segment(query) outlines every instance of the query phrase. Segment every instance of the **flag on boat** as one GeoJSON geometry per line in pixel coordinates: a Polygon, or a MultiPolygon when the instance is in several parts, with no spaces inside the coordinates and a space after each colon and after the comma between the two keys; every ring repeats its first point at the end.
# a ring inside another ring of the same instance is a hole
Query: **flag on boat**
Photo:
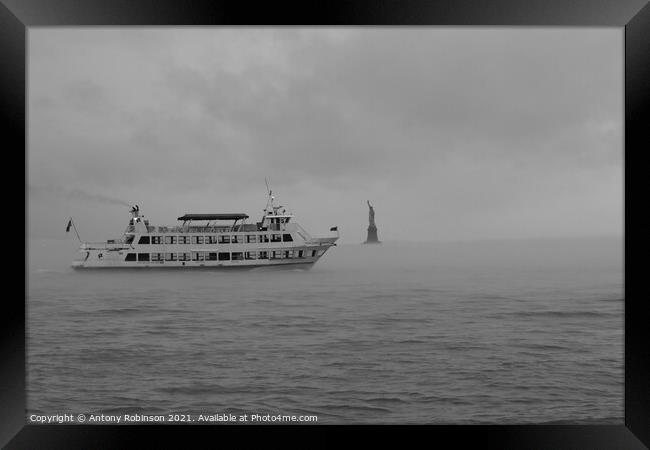
{"type": "Polygon", "coordinates": [[[336,226],[331,228],[330,227],[330,231],[338,231],[338,227],[336,226]]]}
{"type": "Polygon", "coordinates": [[[72,220],[70,219],[66,227],[66,233],[69,232],[72,225],[72,220]]]}

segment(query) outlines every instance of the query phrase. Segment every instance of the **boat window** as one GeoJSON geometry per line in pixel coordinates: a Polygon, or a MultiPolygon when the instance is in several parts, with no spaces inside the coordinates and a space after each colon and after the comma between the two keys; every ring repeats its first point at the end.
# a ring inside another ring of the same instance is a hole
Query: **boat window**
{"type": "Polygon", "coordinates": [[[312,250],[311,252],[311,256],[314,257],[315,257],[317,252],[316,250],[312,250]]]}
{"type": "Polygon", "coordinates": [[[245,259],[248,260],[253,260],[257,259],[257,252],[253,251],[248,251],[250,252],[245,252],[245,259]]]}
{"type": "Polygon", "coordinates": [[[299,252],[298,250],[298,256],[296,257],[300,258],[303,258],[304,256],[304,251],[300,250],[299,252]]]}
{"type": "Polygon", "coordinates": [[[283,241],[286,242],[293,242],[293,238],[292,238],[291,234],[283,234],[283,241]]]}
{"type": "Polygon", "coordinates": [[[136,261],[136,254],[134,253],[128,253],[126,256],[125,261],[136,261]]]}
{"type": "Polygon", "coordinates": [[[233,252],[232,255],[232,260],[243,260],[243,253],[241,252],[233,252]]]}
{"type": "Polygon", "coordinates": [[[268,259],[268,252],[266,251],[260,251],[258,255],[258,259],[268,259]]]}
{"type": "Polygon", "coordinates": [[[165,244],[176,244],[177,242],[177,236],[165,236],[165,244]]]}
{"type": "Polygon", "coordinates": [[[230,253],[226,252],[220,252],[218,255],[218,259],[219,261],[230,260],[230,253]]]}
{"type": "Polygon", "coordinates": [[[203,261],[204,259],[204,252],[192,252],[192,260],[195,261],[203,261]]]}
{"type": "Polygon", "coordinates": [[[206,260],[210,260],[212,261],[217,260],[217,253],[215,252],[211,252],[207,254],[207,256],[206,260]]]}
{"type": "Polygon", "coordinates": [[[242,243],[242,241],[241,237],[237,235],[233,235],[231,241],[231,243],[235,244],[236,243],[242,243]]]}
{"type": "Polygon", "coordinates": [[[151,244],[161,244],[161,236],[152,236],[151,239],[151,244]]]}
{"type": "Polygon", "coordinates": [[[189,244],[190,242],[190,237],[188,236],[179,236],[178,239],[178,243],[181,244],[189,244]]]}
{"type": "Polygon", "coordinates": [[[259,242],[262,243],[268,243],[269,241],[269,236],[265,234],[263,235],[259,235],[259,242]]]}
{"type": "Polygon", "coordinates": [[[256,243],[257,241],[257,236],[255,235],[247,235],[246,238],[246,242],[249,243],[256,243]]]}
{"type": "Polygon", "coordinates": [[[148,236],[141,236],[138,242],[138,244],[150,244],[150,237],[148,236]]]}
{"type": "Polygon", "coordinates": [[[134,238],[134,237],[135,236],[131,235],[127,237],[125,241],[126,244],[131,244],[133,242],[134,238]]]}
{"type": "Polygon", "coordinates": [[[230,243],[230,236],[228,235],[223,235],[219,236],[219,243],[222,244],[226,244],[230,243]]]}
{"type": "Polygon", "coordinates": [[[281,242],[281,235],[279,234],[273,234],[271,238],[271,242],[281,242]]]}
{"type": "Polygon", "coordinates": [[[149,253],[138,253],[138,261],[148,261],[150,260],[149,255],[149,253]]]}
{"type": "Polygon", "coordinates": [[[179,261],[190,261],[191,258],[191,254],[189,253],[179,253],[179,261]]]}
{"type": "Polygon", "coordinates": [[[176,253],[166,253],[165,256],[165,260],[168,261],[176,261],[176,253]]]}
{"type": "Polygon", "coordinates": [[[205,242],[207,244],[217,244],[218,240],[217,236],[206,236],[205,239],[206,239],[205,242]]]}

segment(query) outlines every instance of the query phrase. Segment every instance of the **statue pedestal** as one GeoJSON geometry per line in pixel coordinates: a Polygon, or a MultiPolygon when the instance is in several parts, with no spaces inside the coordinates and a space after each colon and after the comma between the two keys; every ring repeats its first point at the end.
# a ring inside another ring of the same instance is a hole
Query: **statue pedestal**
{"type": "Polygon", "coordinates": [[[367,240],[363,243],[368,244],[377,244],[381,242],[378,239],[377,231],[377,227],[371,224],[368,228],[367,240]]]}

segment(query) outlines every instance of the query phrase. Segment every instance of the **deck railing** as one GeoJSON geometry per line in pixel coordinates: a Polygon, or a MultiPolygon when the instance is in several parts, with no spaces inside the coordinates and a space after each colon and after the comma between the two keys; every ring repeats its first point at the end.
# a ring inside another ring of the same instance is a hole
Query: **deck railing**
{"type": "Polygon", "coordinates": [[[113,249],[117,250],[118,249],[129,248],[131,245],[121,240],[115,240],[111,242],[106,241],[102,242],[84,242],[82,246],[83,249],[99,249],[106,250],[113,249]]]}
{"type": "MultiPolygon", "coordinates": [[[[286,229],[283,225],[286,224],[269,224],[265,227],[261,229],[261,223],[255,224],[240,224],[233,226],[194,226],[190,225],[182,226],[147,226],[146,228],[148,233],[159,233],[163,234],[172,233],[221,233],[244,232],[269,231],[282,231],[286,229]]],[[[125,233],[135,233],[135,227],[133,226],[128,226],[125,233]]],[[[300,226],[294,223],[303,234],[303,235],[310,236],[300,226]]]]}
{"type": "Polygon", "coordinates": [[[148,232],[166,233],[219,233],[242,232],[258,231],[258,226],[255,224],[242,224],[234,226],[161,226],[153,227],[155,226],[148,227],[148,232]]]}

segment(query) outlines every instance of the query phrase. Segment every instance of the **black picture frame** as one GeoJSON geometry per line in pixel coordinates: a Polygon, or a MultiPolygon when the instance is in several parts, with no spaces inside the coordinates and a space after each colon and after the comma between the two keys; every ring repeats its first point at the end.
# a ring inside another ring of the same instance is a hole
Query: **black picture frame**
{"type": "MultiPolygon", "coordinates": [[[[146,433],[145,447],[167,447],[173,435],[182,439],[221,438],[226,429],[243,445],[255,435],[248,426],[151,426],[25,425],[26,325],[25,302],[27,294],[26,241],[12,236],[20,226],[13,224],[21,211],[26,226],[27,179],[26,114],[26,33],[29,26],[151,25],[352,25],[604,26],[624,28],[625,36],[625,239],[625,425],[598,426],[580,425],[534,425],[373,427],[372,434],[380,439],[395,431],[424,431],[437,441],[450,440],[457,445],[470,444],[490,448],[643,448],[650,445],[650,315],[644,303],[649,299],[643,261],[647,247],[641,231],[649,229],[643,211],[645,201],[633,202],[634,197],[645,200],[641,159],[648,142],[650,75],[650,6],[646,0],[403,0],[265,2],[151,0],[0,0],[0,122],[5,160],[5,220],[11,229],[4,235],[12,270],[23,274],[7,275],[5,287],[13,287],[22,277],[24,297],[6,288],[3,301],[0,349],[2,360],[0,376],[0,443],[8,448],[113,448],[130,447],[146,433]],[[13,172],[19,172],[20,163],[24,165],[24,202],[20,203],[13,172]],[[25,255],[22,268],[15,260],[20,250],[25,255]]],[[[274,427],[262,427],[273,436],[286,432],[313,433],[324,443],[331,443],[333,426],[274,427]]]]}

